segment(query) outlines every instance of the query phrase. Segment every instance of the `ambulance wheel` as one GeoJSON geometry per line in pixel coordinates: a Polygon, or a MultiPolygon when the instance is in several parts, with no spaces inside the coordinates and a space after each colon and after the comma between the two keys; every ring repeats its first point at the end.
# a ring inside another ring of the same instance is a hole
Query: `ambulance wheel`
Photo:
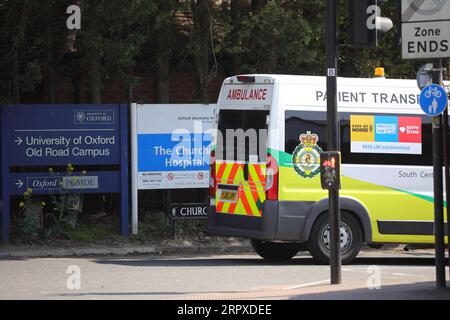
{"type": "Polygon", "coordinates": [[[273,262],[279,262],[286,261],[290,259],[296,255],[301,248],[301,243],[280,243],[264,241],[252,239],[251,244],[256,253],[266,260],[273,262]]]}
{"type": "MultiPolygon", "coordinates": [[[[341,254],[342,264],[349,264],[355,259],[361,249],[362,241],[362,231],[359,223],[354,216],[346,212],[341,212],[341,225],[340,230],[341,254]]],[[[308,242],[308,250],[316,261],[322,264],[329,264],[330,254],[330,235],[329,214],[325,213],[320,215],[318,219],[315,222],[311,231],[308,242]]]]}

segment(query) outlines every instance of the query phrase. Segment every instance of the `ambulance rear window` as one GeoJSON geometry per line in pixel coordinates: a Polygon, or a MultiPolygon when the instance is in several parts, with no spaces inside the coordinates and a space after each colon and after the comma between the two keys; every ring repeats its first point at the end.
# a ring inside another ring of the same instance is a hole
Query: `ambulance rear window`
{"type": "Polygon", "coordinates": [[[221,160],[255,162],[253,161],[266,162],[267,122],[268,110],[221,110],[219,116],[218,130],[221,134],[222,138],[222,143],[218,137],[216,149],[216,158],[221,160]]]}

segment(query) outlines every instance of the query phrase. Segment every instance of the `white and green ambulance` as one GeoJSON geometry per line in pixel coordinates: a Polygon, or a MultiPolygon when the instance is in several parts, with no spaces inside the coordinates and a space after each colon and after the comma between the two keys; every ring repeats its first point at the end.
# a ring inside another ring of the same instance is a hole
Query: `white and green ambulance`
{"type": "MultiPolygon", "coordinates": [[[[225,78],[218,101],[218,139],[212,156],[210,178],[211,203],[209,215],[208,231],[217,234],[250,238],[255,251],[265,259],[276,261],[291,259],[301,248],[306,247],[318,262],[327,263],[329,259],[329,242],[328,193],[320,188],[319,159],[322,150],[327,150],[326,89],[326,77],[277,75],[243,75],[225,78]]],[[[338,78],[339,139],[342,156],[342,188],[340,193],[341,213],[341,247],[343,263],[350,263],[357,255],[363,243],[375,245],[387,243],[430,244],[434,242],[433,229],[433,188],[431,119],[423,114],[418,104],[420,92],[415,80],[338,78]]]]}

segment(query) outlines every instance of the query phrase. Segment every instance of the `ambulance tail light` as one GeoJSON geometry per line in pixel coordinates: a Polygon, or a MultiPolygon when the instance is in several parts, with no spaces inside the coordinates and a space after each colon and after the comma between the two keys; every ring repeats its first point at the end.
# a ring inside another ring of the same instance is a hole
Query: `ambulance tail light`
{"type": "Polygon", "coordinates": [[[216,190],[215,171],[215,151],[211,151],[210,164],[210,168],[209,187],[209,194],[213,196],[214,195],[215,195],[216,190]]]}
{"type": "Polygon", "coordinates": [[[267,155],[266,178],[266,199],[269,200],[278,200],[278,180],[279,176],[278,165],[274,157],[269,153],[267,155]]]}

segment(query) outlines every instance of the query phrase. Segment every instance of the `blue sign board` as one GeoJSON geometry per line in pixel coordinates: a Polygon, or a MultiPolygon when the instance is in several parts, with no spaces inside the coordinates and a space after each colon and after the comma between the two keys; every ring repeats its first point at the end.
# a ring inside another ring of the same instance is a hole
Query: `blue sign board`
{"type": "Polygon", "coordinates": [[[429,116],[436,116],[442,113],[447,107],[448,102],[447,95],[446,91],[440,86],[436,84],[432,84],[425,87],[422,91],[420,97],[420,105],[425,114],[429,116]]]}
{"type": "Polygon", "coordinates": [[[91,165],[98,164],[120,164],[120,142],[119,105],[100,106],[56,105],[37,106],[33,105],[20,105],[7,108],[5,116],[8,127],[6,131],[7,147],[10,153],[10,163],[16,166],[63,165],[70,163],[80,165],[87,164],[91,165]]]}
{"type": "Polygon", "coordinates": [[[120,181],[120,172],[116,171],[96,171],[92,172],[74,172],[70,175],[62,175],[43,173],[10,173],[10,194],[15,195],[21,195],[28,189],[32,189],[32,194],[47,194],[70,193],[117,193],[121,191],[120,186],[116,181],[120,181]]]}
{"type": "Polygon", "coordinates": [[[181,135],[167,134],[138,134],[138,172],[159,171],[170,171],[209,170],[211,135],[209,134],[197,133],[199,134],[186,133],[181,135]]]}
{"type": "Polygon", "coordinates": [[[33,194],[78,193],[121,193],[121,233],[125,236],[128,232],[128,119],[127,105],[1,105],[2,193],[3,206],[2,215],[2,239],[7,242],[9,235],[9,222],[10,214],[9,199],[11,195],[20,195],[31,187],[33,194]],[[77,170],[87,172],[57,173],[48,173],[50,167],[66,167],[69,163],[77,170]]]}

